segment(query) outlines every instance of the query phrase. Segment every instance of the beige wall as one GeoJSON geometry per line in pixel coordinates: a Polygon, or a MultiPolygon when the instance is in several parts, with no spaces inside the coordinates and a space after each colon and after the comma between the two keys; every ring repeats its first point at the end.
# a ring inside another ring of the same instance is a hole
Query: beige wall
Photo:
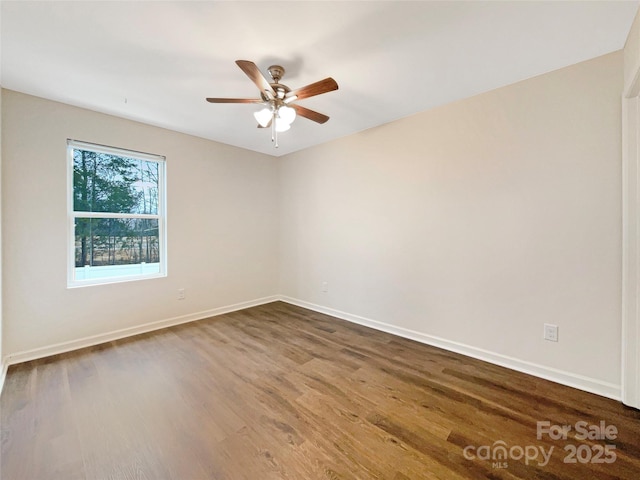
{"type": "Polygon", "coordinates": [[[640,15],[636,15],[627,38],[624,49],[624,85],[623,92],[627,93],[635,79],[635,77],[640,69],[640,15]]]}
{"type": "Polygon", "coordinates": [[[623,80],[623,53],[617,52],[288,156],[281,162],[281,293],[299,302],[384,328],[613,396],[619,395],[621,343],[621,124],[620,97],[623,80]],[[559,325],[559,343],[551,343],[542,339],[543,322],[559,325]],[[322,293],[322,282],[328,282],[328,292],[322,293]]]}
{"type": "Polygon", "coordinates": [[[5,356],[136,326],[263,298],[277,293],[277,228],[273,220],[277,215],[277,176],[276,159],[244,150],[10,91],[4,90],[2,99],[3,135],[2,211],[3,215],[5,356]],[[67,214],[66,142],[68,138],[164,155],[167,159],[168,237],[168,278],[71,289],[66,288],[67,214]],[[186,300],[177,301],[177,288],[186,288],[186,300]]]}

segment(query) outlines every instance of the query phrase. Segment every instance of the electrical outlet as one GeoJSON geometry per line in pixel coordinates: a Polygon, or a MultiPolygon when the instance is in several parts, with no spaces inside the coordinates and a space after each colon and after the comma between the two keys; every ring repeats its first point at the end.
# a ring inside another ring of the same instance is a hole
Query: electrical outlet
{"type": "Polygon", "coordinates": [[[322,291],[323,293],[327,293],[328,291],[328,283],[326,282],[322,282],[322,291]]]}
{"type": "Polygon", "coordinates": [[[179,290],[178,288],[178,297],[177,295],[178,300],[184,300],[186,297],[185,289],[184,288],[180,288],[179,290]]]}
{"type": "Polygon", "coordinates": [[[558,342],[558,326],[556,325],[548,324],[544,324],[544,339],[549,341],[558,342]]]}

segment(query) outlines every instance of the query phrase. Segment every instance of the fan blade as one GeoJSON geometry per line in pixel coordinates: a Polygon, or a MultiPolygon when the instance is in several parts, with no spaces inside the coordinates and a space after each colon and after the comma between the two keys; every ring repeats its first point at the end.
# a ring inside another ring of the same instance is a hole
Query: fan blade
{"type": "Polygon", "coordinates": [[[300,100],[339,89],[338,88],[338,85],[334,79],[330,77],[325,79],[289,92],[285,98],[296,97],[296,100],[300,100]]]}
{"type": "Polygon", "coordinates": [[[237,60],[236,63],[243,71],[254,83],[258,87],[261,92],[267,92],[271,95],[271,99],[275,97],[275,92],[267,80],[262,74],[258,68],[253,62],[245,60],[237,60]]]}
{"type": "Polygon", "coordinates": [[[212,103],[250,103],[254,104],[257,103],[264,103],[263,99],[250,99],[228,98],[206,98],[206,101],[212,103]]]}
{"type": "Polygon", "coordinates": [[[291,107],[295,109],[298,115],[299,115],[320,124],[324,124],[328,121],[330,117],[318,112],[309,109],[296,104],[292,104],[291,107]]]}

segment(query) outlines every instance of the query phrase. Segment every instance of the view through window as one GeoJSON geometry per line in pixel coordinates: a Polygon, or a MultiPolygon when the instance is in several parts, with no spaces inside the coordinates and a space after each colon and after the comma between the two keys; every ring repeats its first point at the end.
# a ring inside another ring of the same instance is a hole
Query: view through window
{"type": "Polygon", "coordinates": [[[164,276],[166,272],[165,258],[164,179],[165,157],[69,140],[68,149],[70,176],[70,262],[68,284],[74,286],[164,276]]]}

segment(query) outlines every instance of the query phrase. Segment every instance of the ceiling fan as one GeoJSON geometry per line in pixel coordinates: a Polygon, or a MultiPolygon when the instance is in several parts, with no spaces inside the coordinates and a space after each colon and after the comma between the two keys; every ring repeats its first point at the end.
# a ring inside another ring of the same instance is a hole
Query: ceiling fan
{"type": "Polygon", "coordinates": [[[280,65],[273,65],[268,68],[268,72],[273,82],[268,81],[253,62],[245,60],[237,60],[236,63],[249,78],[253,81],[260,91],[260,98],[251,99],[229,98],[205,98],[209,103],[248,103],[263,104],[264,108],[254,113],[259,128],[266,128],[271,127],[272,139],[276,148],[278,147],[277,133],[289,130],[291,124],[295,119],[297,115],[321,124],[328,121],[329,117],[323,114],[296,104],[293,102],[325,93],[338,89],[338,85],[334,79],[329,77],[298,89],[292,90],[280,82],[286,70],[280,65]]]}

